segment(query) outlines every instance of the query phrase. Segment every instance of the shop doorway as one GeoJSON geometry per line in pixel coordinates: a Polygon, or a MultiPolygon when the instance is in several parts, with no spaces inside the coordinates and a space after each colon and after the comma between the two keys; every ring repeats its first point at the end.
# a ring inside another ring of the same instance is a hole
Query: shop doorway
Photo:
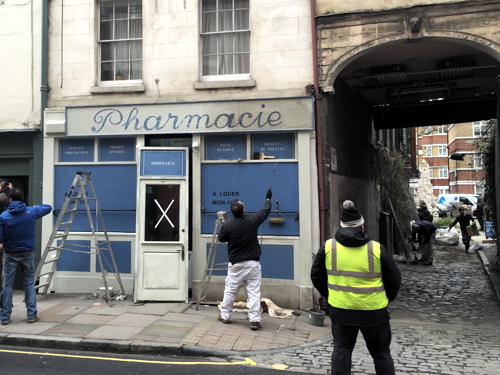
{"type": "Polygon", "coordinates": [[[189,214],[188,173],[188,148],[155,148],[144,148],[140,150],[140,169],[138,185],[137,222],[137,267],[134,300],[139,301],[188,301],[188,264],[189,214]]]}

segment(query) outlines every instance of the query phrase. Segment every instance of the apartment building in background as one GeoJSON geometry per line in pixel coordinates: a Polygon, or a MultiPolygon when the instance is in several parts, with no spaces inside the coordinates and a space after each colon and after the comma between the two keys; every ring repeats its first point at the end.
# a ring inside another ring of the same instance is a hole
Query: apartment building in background
{"type": "Polygon", "coordinates": [[[418,163],[419,169],[426,168],[429,174],[433,194],[436,198],[441,194],[455,193],[470,194],[481,196],[484,192],[484,173],[482,159],[477,150],[477,140],[486,130],[487,120],[462,123],[416,128],[417,150],[418,163]]]}

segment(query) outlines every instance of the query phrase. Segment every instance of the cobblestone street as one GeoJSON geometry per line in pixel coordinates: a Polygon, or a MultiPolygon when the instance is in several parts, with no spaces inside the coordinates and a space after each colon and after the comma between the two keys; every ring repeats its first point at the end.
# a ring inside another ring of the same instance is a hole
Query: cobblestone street
{"type": "MultiPolygon", "coordinates": [[[[437,246],[435,250],[434,266],[408,265],[400,261],[398,265],[402,274],[402,285],[397,299],[390,306],[391,322],[393,333],[393,341],[391,347],[397,374],[409,374],[413,375],[428,374],[459,375],[463,374],[496,375],[500,373],[500,306],[480,259],[477,254],[465,254],[463,248],[458,246],[437,246]]],[[[253,360],[259,365],[287,364],[289,372],[301,372],[315,374],[326,374],[330,366],[331,341],[294,351],[252,356],[253,360]]],[[[353,356],[353,374],[375,374],[372,360],[365,348],[364,341],[360,334],[353,356]]],[[[325,326],[331,324],[325,320],[325,326]]]]}

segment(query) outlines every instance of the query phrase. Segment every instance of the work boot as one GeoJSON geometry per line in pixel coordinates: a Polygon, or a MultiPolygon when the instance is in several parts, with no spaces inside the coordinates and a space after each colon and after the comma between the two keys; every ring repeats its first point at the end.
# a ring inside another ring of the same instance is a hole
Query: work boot
{"type": "Polygon", "coordinates": [[[221,315],[218,316],[218,321],[222,322],[224,324],[229,324],[231,323],[230,319],[223,319],[221,315]]]}
{"type": "Polygon", "coordinates": [[[252,331],[256,331],[261,329],[261,326],[260,322],[251,322],[250,324],[250,328],[252,331]]]}

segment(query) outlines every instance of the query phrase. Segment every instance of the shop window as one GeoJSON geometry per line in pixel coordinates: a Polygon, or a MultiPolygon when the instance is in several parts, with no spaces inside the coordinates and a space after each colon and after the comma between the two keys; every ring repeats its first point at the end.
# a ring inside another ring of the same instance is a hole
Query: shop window
{"type": "Polygon", "coordinates": [[[99,36],[98,36],[100,64],[100,82],[119,84],[128,83],[139,83],[142,78],[142,0],[100,0],[99,25],[99,36]]]}
{"type": "Polygon", "coordinates": [[[265,159],[269,158],[284,159],[295,159],[294,134],[292,133],[287,133],[283,134],[260,134],[252,135],[252,159],[265,159]]]}
{"type": "Polygon", "coordinates": [[[61,139],[59,145],[59,162],[94,162],[94,139],[61,139]]]}
{"type": "Polygon", "coordinates": [[[135,138],[116,138],[107,138],[99,139],[98,154],[99,162],[106,162],[135,161],[135,138]]]}
{"type": "Polygon", "coordinates": [[[249,0],[201,0],[201,59],[203,80],[240,79],[248,79],[250,71],[250,45],[249,0]]]}
{"type": "Polygon", "coordinates": [[[205,153],[205,160],[246,160],[246,135],[242,134],[237,134],[235,135],[216,135],[206,136],[205,153]]]}

